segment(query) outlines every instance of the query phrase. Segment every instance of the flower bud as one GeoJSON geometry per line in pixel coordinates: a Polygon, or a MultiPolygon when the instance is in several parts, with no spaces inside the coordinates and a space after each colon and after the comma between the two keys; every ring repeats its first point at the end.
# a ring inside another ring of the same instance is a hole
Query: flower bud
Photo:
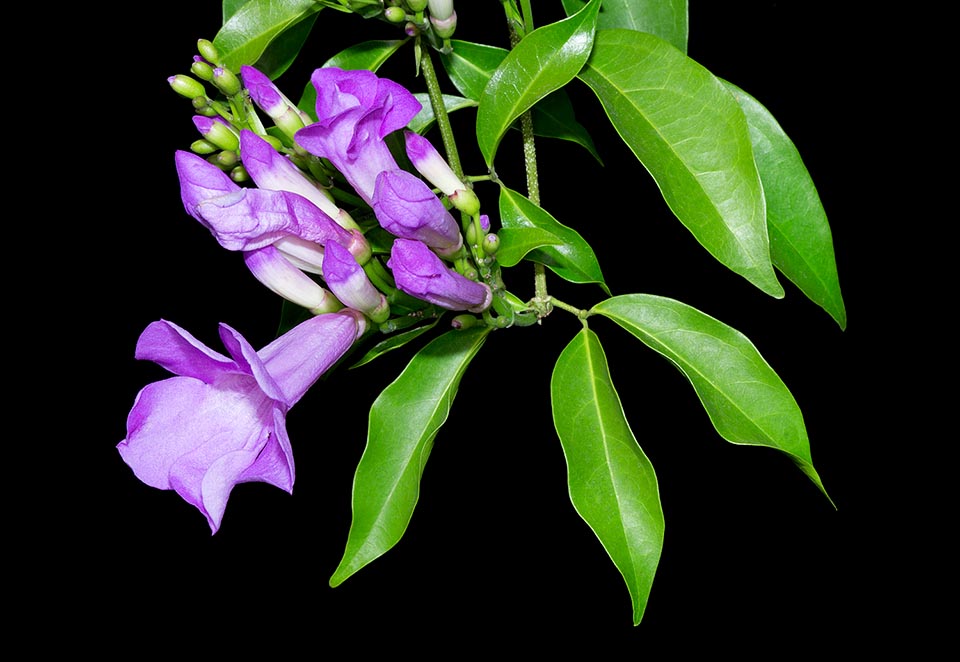
{"type": "Polygon", "coordinates": [[[213,67],[207,62],[198,56],[196,56],[194,62],[189,70],[199,78],[208,82],[213,82],[214,72],[213,67]]]}
{"type": "Polygon", "coordinates": [[[349,307],[364,313],[375,323],[383,323],[389,316],[390,311],[386,297],[375,288],[363,270],[348,250],[335,242],[330,242],[324,247],[323,270],[323,277],[330,289],[342,303],[349,307]]]}
{"type": "Polygon", "coordinates": [[[279,296],[305,308],[315,314],[333,312],[342,308],[342,304],[326,290],[286,259],[279,250],[271,245],[258,249],[244,252],[243,257],[248,268],[259,281],[279,296]]]}
{"type": "Polygon", "coordinates": [[[200,82],[188,76],[181,74],[169,77],[167,80],[173,90],[184,97],[192,99],[199,97],[206,97],[206,90],[200,82]]]}
{"type": "Polygon", "coordinates": [[[457,26],[457,16],[455,11],[447,19],[439,19],[431,14],[430,19],[434,32],[440,37],[444,39],[448,39],[453,36],[454,33],[457,26]]]}
{"type": "Polygon", "coordinates": [[[477,325],[479,319],[473,315],[467,314],[462,314],[454,317],[451,321],[451,327],[457,330],[463,330],[471,328],[477,325]]]}
{"type": "Polygon", "coordinates": [[[488,233],[485,237],[482,243],[482,248],[486,255],[494,256],[499,248],[500,242],[499,236],[495,233],[488,233]]]}
{"type": "Polygon", "coordinates": [[[435,18],[441,20],[449,18],[454,12],[454,5],[453,0],[428,0],[429,11],[432,18],[435,18]]]}
{"type": "Polygon", "coordinates": [[[468,188],[453,171],[449,165],[428,139],[412,131],[405,131],[404,136],[407,155],[417,171],[434,186],[441,190],[448,197],[453,195],[459,190],[463,190],[468,188]]]}
{"type": "Polygon", "coordinates": [[[247,89],[253,102],[265,113],[274,120],[275,124],[287,135],[292,138],[296,132],[307,124],[312,122],[311,118],[300,110],[294,103],[279,90],[269,77],[253,67],[245,65],[240,68],[243,84],[247,89]]]}
{"type": "Polygon", "coordinates": [[[208,117],[199,115],[194,117],[193,121],[196,127],[206,140],[211,143],[222,149],[230,151],[237,151],[240,147],[239,137],[229,125],[219,117],[208,117]]]}
{"type": "Polygon", "coordinates": [[[211,41],[204,39],[200,39],[198,42],[198,52],[204,59],[211,63],[219,63],[219,53],[218,51],[211,41]]]}
{"type": "Polygon", "coordinates": [[[492,292],[486,284],[471,280],[447,267],[439,257],[422,242],[398,238],[394,242],[388,262],[398,288],[409,295],[450,310],[466,310],[470,312],[481,312],[492,304],[492,292]]]}
{"type": "Polygon", "coordinates": [[[222,92],[228,96],[233,96],[239,93],[242,88],[240,81],[234,73],[225,67],[217,67],[213,69],[213,78],[211,82],[222,92]]]}
{"type": "Polygon", "coordinates": [[[216,152],[219,148],[215,145],[204,139],[198,139],[191,144],[190,149],[195,153],[204,155],[208,155],[216,152]]]}
{"type": "Polygon", "coordinates": [[[393,6],[391,7],[387,7],[384,11],[384,15],[387,20],[392,23],[399,23],[404,21],[406,16],[404,10],[399,7],[393,6]]]}
{"type": "Polygon", "coordinates": [[[438,198],[422,180],[407,171],[397,169],[382,172],[377,176],[372,203],[373,210],[381,227],[398,237],[419,240],[437,251],[448,255],[457,251],[462,244],[462,238],[456,221],[438,198]]]}
{"type": "Polygon", "coordinates": [[[411,11],[417,12],[422,11],[426,8],[428,4],[428,0],[407,0],[407,5],[411,11]]]}
{"type": "Polygon", "coordinates": [[[480,207],[480,203],[479,199],[472,189],[460,189],[447,197],[455,207],[469,216],[474,216],[479,213],[480,207]]]}

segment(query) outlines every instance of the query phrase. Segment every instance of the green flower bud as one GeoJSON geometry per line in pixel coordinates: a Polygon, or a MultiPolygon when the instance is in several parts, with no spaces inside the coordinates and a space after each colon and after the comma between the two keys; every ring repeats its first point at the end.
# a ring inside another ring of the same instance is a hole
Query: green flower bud
{"type": "Polygon", "coordinates": [[[455,11],[450,16],[444,19],[441,19],[431,15],[430,20],[435,33],[440,37],[444,39],[448,39],[453,36],[454,33],[457,26],[457,16],[455,11]]]}
{"type": "Polygon", "coordinates": [[[407,0],[407,5],[411,11],[416,12],[422,11],[426,8],[428,4],[428,0],[407,0]]]}
{"type": "Polygon", "coordinates": [[[431,17],[441,20],[449,18],[454,12],[454,5],[453,0],[428,0],[429,9],[431,17]]]}
{"type": "Polygon", "coordinates": [[[208,82],[213,82],[214,72],[213,67],[208,63],[200,59],[194,61],[190,68],[191,72],[199,78],[208,82]]]}
{"type": "Polygon", "coordinates": [[[237,183],[243,183],[249,181],[249,175],[245,169],[242,165],[238,165],[230,171],[229,175],[232,180],[237,183]]]}
{"type": "Polygon", "coordinates": [[[192,99],[199,97],[205,97],[206,93],[203,84],[187,75],[178,74],[170,77],[167,80],[173,90],[182,96],[192,99]]]}
{"type": "Polygon", "coordinates": [[[204,139],[198,139],[191,144],[190,149],[195,153],[203,155],[211,154],[219,150],[217,146],[204,139]]]}
{"type": "Polygon", "coordinates": [[[476,194],[470,189],[461,189],[454,192],[452,195],[448,196],[453,205],[459,210],[471,216],[478,215],[480,208],[480,202],[476,194]]]}
{"type": "Polygon", "coordinates": [[[218,63],[220,59],[218,50],[211,41],[204,39],[200,39],[197,44],[199,53],[203,58],[209,62],[216,64],[218,63]]]}
{"type": "Polygon", "coordinates": [[[500,244],[499,236],[495,233],[490,232],[486,235],[482,243],[482,249],[486,254],[491,256],[496,254],[500,244]]]}
{"type": "Polygon", "coordinates": [[[231,71],[224,67],[217,67],[213,69],[213,78],[212,83],[227,96],[233,96],[239,93],[242,89],[242,85],[238,77],[231,71]]]}
{"type": "Polygon", "coordinates": [[[384,11],[384,15],[387,20],[392,23],[399,23],[404,21],[406,17],[404,10],[399,7],[393,6],[391,7],[387,7],[384,11]]]}
{"type": "Polygon", "coordinates": [[[217,164],[223,168],[232,168],[239,164],[239,157],[236,152],[224,150],[216,154],[217,164]]]}
{"type": "Polygon", "coordinates": [[[463,330],[468,329],[477,325],[479,321],[479,319],[473,315],[467,314],[462,314],[455,317],[451,320],[451,327],[457,330],[463,330]]]}

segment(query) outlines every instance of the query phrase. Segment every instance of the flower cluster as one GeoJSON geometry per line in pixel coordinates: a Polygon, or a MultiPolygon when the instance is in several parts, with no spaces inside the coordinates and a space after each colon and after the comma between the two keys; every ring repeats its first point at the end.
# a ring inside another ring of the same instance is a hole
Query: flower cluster
{"type": "MultiPolygon", "coordinates": [[[[205,515],[213,532],[217,532],[233,485],[258,480],[291,491],[295,474],[291,446],[285,430],[285,416],[290,407],[367,332],[391,318],[391,302],[399,291],[429,307],[481,313],[491,305],[492,289],[463,268],[465,251],[461,227],[431,185],[469,218],[477,215],[479,206],[471,190],[454,173],[429,141],[405,128],[422,107],[408,90],[371,72],[318,68],[311,79],[316,91],[316,120],[296,107],[262,72],[244,65],[235,86],[229,72],[198,56],[194,69],[224,92],[241,96],[272,119],[283,140],[263,130],[254,112],[246,123],[223,113],[214,114],[195,97],[195,124],[203,139],[191,150],[174,154],[185,212],[207,228],[223,248],[240,253],[248,270],[267,288],[314,315],[257,351],[234,329],[221,324],[221,338],[229,357],[212,350],[172,322],[158,320],[143,331],[135,356],[154,361],[177,376],[146,386],[138,395],[127,421],[127,436],[118,446],[121,456],[143,482],[162,489],[173,489],[205,515]],[[392,240],[384,268],[359,224],[302,164],[305,160],[322,168],[331,168],[346,180],[392,240]],[[394,132],[402,132],[407,154],[418,175],[399,167],[385,139],[394,132]]],[[[190,77],[171,77],[170,84],[183,95],[198,95],[190,77]]]]}

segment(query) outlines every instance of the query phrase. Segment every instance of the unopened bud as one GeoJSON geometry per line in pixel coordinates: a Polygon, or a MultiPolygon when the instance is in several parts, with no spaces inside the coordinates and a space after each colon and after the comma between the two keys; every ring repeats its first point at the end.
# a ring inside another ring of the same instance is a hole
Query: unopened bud
{"type": "Polygon", "coordinates": [[[431,14],[430,21],[436,34],[443,39],[448,39],[453,36],[454,33],[457,26],[457,16],[455,11],[450,16],[444,19],[440,19],[431,14]]]}
{"type": "Polygon", "coordinates": [[[206,140],[222,149],[230,151],[237,151],[240,146],[239,137],[222,119],[202,116],[194,116],[193,120],[196,127],[206,140]]]}
{"type": "Polygon", "coordinates": [[[480,209],[480,201],[476,194],[470,189],[460,189],[451,194],[448,198],[456,208],[467,215],[474,216],[478,214],[480,209]]]}
{"type": "Polygon", "coordinates": [[[182,96],[188,98],[193,99],[197,97],[205,97],[206,92],[202,83],[186,75],[179,74],[167,78],[167,80],[173,90],[182,96]]]}
{"type": "Polygon", "coordinates": [[[214,70],[212,66],[201,58],[197,57],[191,66],[190,71],[199,78],[208,82],[213,82],[214,70]]]}
{"type": "Polygon", "coordinates": [[[463,330],[471,328],[477,325],[479,319],[473,315],[467,314],[463,314],[455,316],[451,321],[451,327],[457,330],[463,330]]]}
{"type": "Polygon", "coordinates": [[[216,152],[219,148],[215,145],[204,139],[198,139],[191,144],[190,149],[195,153],[203,155],[207,155],[216,152]]]}
{"type": "Polygon", "coordinates": [[[488,233],[484,238],[482,245],[483,251],[488,255],[492,256],[496,254],[500,244],[499,236],[495,233],[488,233]]]}
{"type": "Polygon", "coordinates": [[[236,152],[223,150],[216,157],[218,165],[223,168],[232,168],[239,163],[239,157],[236,152]]]}
{"type": "Polygon", "coordinates": [[[231,180],[237,183],[243,183],[249,181],[250,178],[248,173],[242,165],[238,165],[232,169],[229,174],[231,180]]]}
{"type": "Polygon", "coordinates": [[[212,83],[222,92],[228,96],[233,96],[237,94],[241,91],[242,87],[240,80],[233,72],[226,68],[222,67],[217,67],[213,69],[213,78],[212,83]]]}
{"type": "Polygon", "coordinates": [[[422,11],[426,8],[428,4],[428,0],[407,0],[407,5],[411,11],[417,12],[422,11]]]}
{"type": "Polygon", "coordinates": [[[454,12],[454,5],[453,0],[428,0],[429,10],[431,17],[442,20],[450,17],[454,12]]]}
{"type": "Polygon", "coordinates": [[[218,50],[211,41],[204,39],[200,39],[197,44],[199,53],[203,58],[209,62],[216,64],[218,63],[220,59],[218,50]]]}
{"type": "Polygon", "coordinates": [[[385,8],[384,15],[387,20],[392,23],[400,23],[404,21],[406,17],[406,15],[403,9],[395,6],[385,8]]]}

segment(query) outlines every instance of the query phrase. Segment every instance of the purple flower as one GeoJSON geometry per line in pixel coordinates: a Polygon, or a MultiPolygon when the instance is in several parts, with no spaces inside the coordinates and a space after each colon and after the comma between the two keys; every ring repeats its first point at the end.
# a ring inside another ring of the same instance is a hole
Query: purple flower
{"type": "Polygon", "coordinates": [[[385,170],[393,170],[399,168],[384,139],[390,132],[404,128],[423,107],[411,93],[395,82],[378,77],[373,72],[364,70],[350,71],[332,67],[316,69],[311,79],[317,93],[316,104],[317,122],[297,131],[295,138],[297,143],[312,154],[327,158],[366,202],[371,203],[377,174],[385,170]]]}
{"type": "Polygon", "coordinates": [[[276,294],[316,314],[336,311],[343,307],[342,303],[297,267],[290,258],[272,244],[258,249],[243,252],[244,262],[252,274],[263,284],[276,294]]]}
{"type": "Polygon", "coordinates": [[[403,170],[398,169],[381,172],[377,177],[372,206],[380,225],[397,237],[419,240],[444,255],[454,254],[462,245],[462,237],[457,222],[433,192],[421,179],[403,170]]]}
{"type": "Polygon", "coordinates": [[[470,280],[447,266],[428,246],[418,241],[398,238],[394,241],[390,258],[387,264],[392,271],[398,288],[407,294],[450,310],[466,310],[472,312],[482,312],[492,303],[492,292],[486,284],[470,280]]]}
{"type": "Polygon", "coordinates": [[[444,158],[440,154],[429,140],[412,131],[404,131],[406,152],[411,162],[418,172],[449,197],[453,195],[460,190],[466,190],[467,186],[458,178],[444,158]]]}
{"type": "MultiPolygon", "coordinates": [[[[251,131],[243,130],[240,137],[241,159],[250,177],[259,188],[296,193],[306,198],[339,225],[349,231],[359,228],[349,215],[326,196],[316,184],[305,176],[301,170],[288,159],[280,154],[265,140],[251,131]]],[[[359,232],[355,232],[351,242],[357,243],[357,248],[352,250],[359,261],[364,261],[369,255],[369,249],[365,240],[359,232]],[[367,251],[366,257],[362,253],[362,249],[367,251]]]]}
{"type": "Polygon", "coordinates": [[[312,121],[308,114],[303,112],[283,94],[267,76],[255,68],[244,64],[241,68],[241,77],[244,87],[248,90],[251,100],[265,113],[270,117],[283,132],[292,137],[296,131],[312,121]]]}
{"type": "Polygon", "coordinates": [[[312,317],[258,351],[231,327],[221,323],[220,336],[230,357],[212,350],[176,324],[161,320],[148,325],[138,341],[135,357],[156,362],[177,376],[147,385],[138,395],[127,419],[127,437],[116,446],[122,457],[142,482],[160,489],[172,489],[204,514],[214,534],[219,529],[230,492],[237,483],[261,481],[291,492],[295,477],[293,456],[285,425],[285,415],[307,389],[347,351],[365,329],[362,315],[349,310],[312,317]]]}
{"type": "Polygon", "coordinates": [[[327,245],[323,268],[323,276],[329,288],[344,305],[367,314],[375,323],[382,323],[389,317],[390,309],[385,296],[375,288],[362,268],[348,250],[334,242],[327,245]]]}

